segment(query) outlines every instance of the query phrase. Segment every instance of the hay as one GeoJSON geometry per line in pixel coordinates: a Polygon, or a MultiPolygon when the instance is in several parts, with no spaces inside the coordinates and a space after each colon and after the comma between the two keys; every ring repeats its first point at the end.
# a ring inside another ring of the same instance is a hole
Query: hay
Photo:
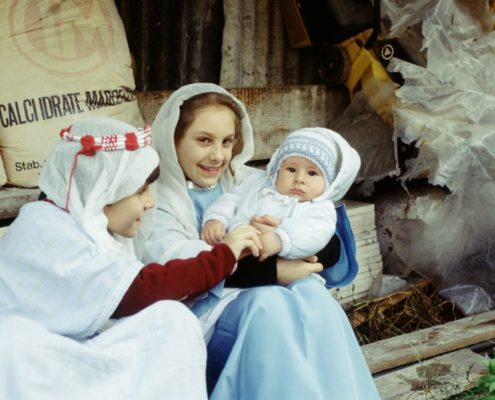
{"type": "Polygon", "coordinates": [[[419,279],[416,283],[406,290],[368,301],[354,303],[346,311],[361,346],[362,345],[441,324],[464,317],[452,302],[446,300],[439,296],[430,282],[425,279],[419,279]]]}

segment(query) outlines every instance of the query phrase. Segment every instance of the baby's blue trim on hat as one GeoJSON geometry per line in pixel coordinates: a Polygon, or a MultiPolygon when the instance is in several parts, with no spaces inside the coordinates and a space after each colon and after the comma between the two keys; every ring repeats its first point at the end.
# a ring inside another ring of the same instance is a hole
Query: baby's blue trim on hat
{"type": "Polygon", "coordinates": [[[297,134],[297,132],[288,136],[273,156],[271,163],[272,166],[269,171],[270,178],[274,181],[280,168],[282,161],[292,156],[297,156],[305,158],[314,163],[322,172],[325,177],[326,189],[335,178],[335,169],[337,161],[330,149],[330,145],[335,146],[332,139],[323,137],[313,138],[297,134]],[[325,139],[331,142],[329,144],[325,143],[325,139]]]}

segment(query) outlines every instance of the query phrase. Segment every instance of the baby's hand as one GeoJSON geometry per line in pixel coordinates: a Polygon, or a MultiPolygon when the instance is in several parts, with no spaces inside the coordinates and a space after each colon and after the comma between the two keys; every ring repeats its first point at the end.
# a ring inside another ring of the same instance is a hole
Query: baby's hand
{"type": "Polygon", "coordinates": [[[201,239],[210,245],[214,245],[220,243],[224,239],[225,235],[226,229],[225,225],[221,222],[217,220],[208,220],[204,225],[201,234],[201,239]]]}
{"type": "Polygon", "coordinates": [[[272,231],[281,223],[280,219],[274,217],[269,215],[264,215],[262,216],[253,216],[250,221],[250,224],[259,230],[263,233],[272,231]]]}
{"type": "Polygon", "coordinates": [[[247,250],[256,257],[258,258],[261,247],[260,232],[253,227],[248,225],[240,225],[228,233],[224,237],[223,243],[227,244],[230,247],[236,258],[238,260],[243,256],[247,255],[245,250],[247,250]]]}

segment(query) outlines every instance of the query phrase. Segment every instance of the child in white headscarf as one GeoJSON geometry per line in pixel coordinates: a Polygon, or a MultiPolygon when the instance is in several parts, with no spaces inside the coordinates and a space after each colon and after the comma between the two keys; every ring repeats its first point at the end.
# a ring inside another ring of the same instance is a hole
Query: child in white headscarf
{"type": "Polygon", "coordinates": [[[272,157],[266,171],[260,171],[251,175],[231,191],[221,196],[204,212],[202,238],[211,245],[221,242],[227,229],[232,229],[241,224],[248,224],[252,222],[263,231],[261,238],[262,247],[260,261],[274,254],[291,259],[302,259],[313,255],[322,250],[335,233],[337,219],[334,202],[340,200],[355,180],[360,166],[359,154],[337,133],[328,129],[319,128],[303,128],[295,131],[287,136],[272,157]],[[271,216],[274,226],[256,223],[256,216],[262,217],[271,216]]]}
{"type": "Polygon", "coordinates": [[[0,386],[0,399],[86,399],[91,398],[120,399],[205,399],[205,346],[198,321],[184,304],[166,299],[185,299],[222,280],[233,271],[240,253],[246,246],[256,253],[259,242],[254,228],[244,226],[221,244],[195,258],[145,266],[133,254],[128,238],[134,237],[155,201],[149,185],[158,175],[158,156],[150,146],[151,132],[149,127],[142,130],[110,118],[93,118],[80,121],[61,131],[62,140],[56,145],[39,178],[39,185],[47,199],[25,205],[0,242],[0,376],[5,378],[0,386]],[[136,281],[141,282],[152,274],[154,278],[145,295],[135,298],[132,288],[136,281]],[[185,286],[181,284],[184,273],[196,277],[185,286]],[[133,299],[131,308],[126,305],[129,298],[133,299]],[[109,321],[112,316],[125,318],[109,321]]]}

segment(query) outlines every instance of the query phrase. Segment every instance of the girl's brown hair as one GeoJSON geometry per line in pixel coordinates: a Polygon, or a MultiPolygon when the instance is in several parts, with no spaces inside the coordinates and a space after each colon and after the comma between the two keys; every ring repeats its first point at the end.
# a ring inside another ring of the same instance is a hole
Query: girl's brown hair
{"type": "Polygon", "coordinates": [[[182,139],[187,129],[193,122],[196,117],[197,111],[209,106],[223,106],[229,108],[234,114],[235,134],[234,139],[234,143],[232,151],[232,158],[241,153],[243,149],[244,145],[242,134],[242,125],[241,121],[243,117],[242,111],[234,100],[224,94],[213,92],[208,92],[197,95],[187,100],[181,105],[179,119],[174,134],[174,138],[175,146],[182,139]]]}
{"type": "Polygon", "coordinates": [[[158,179],[160,173],[159,166],[157,166],[151,173],[148,177],[144,183],[148,185],[151,184],[158,179]]]}

